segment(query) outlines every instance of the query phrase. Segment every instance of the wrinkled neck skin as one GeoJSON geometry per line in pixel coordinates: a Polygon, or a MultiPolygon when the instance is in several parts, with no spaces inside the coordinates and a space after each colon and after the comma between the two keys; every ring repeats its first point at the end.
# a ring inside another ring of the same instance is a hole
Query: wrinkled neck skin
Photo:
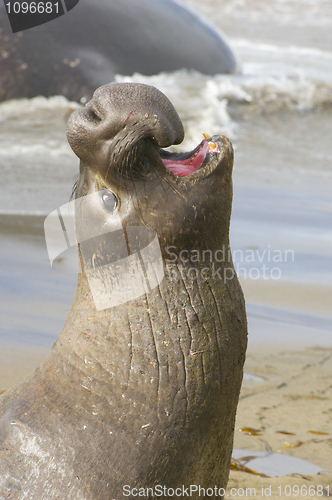
{"type": "MultiPolygon", "coordinates": [[[[228,233],[232,192],[229,168],[232,156],[225,155],[225,169],[219,169],[218,197],[215,196],[215,171],[200,181],[182,180],[170,174],[168,178],[150,175],[149,182],[141,181],[129,195],[118,185],[105,184],[117,194],[122,206],[121,220],[126,227],[146,225],[156,231],[162,252],[165,277],[157,287],[138,298],[105,310],[96,311],[82,259],[83,272],[79,276],[76,296],[63,331],[44,367],[45,373],[52,373],[52,380],[66,385],[73,405],[86,412],[86,425],[96,426],[95,446],[99,439],[109,441],[109,450],[104,458],[105,464],[99,474],[106,482],[112,480],[121,491],[123,484],[147,486],[162,482],[172,488],[187,479],[189,484],[226,486],[238,393],[240,388],[246,344],[246,322],[243,298],[230,257],[228,233]],[[121,465],[130,449],[131,469],[126,473],[121,465]],[[224,251],[224,259],[215,255],[216,250],[224,251]],[[179,451],[179,446],[188,449],[185,457],[179,451]],[[195,259],[186,259],[194,251],[195,259]]],[[[77,195],[88,194],[95,189],[96,177],[89,165],[82,165],[77,195]]],[[[77,227],[84,227],[87,221],[78,220],[77,227]]]]}
{"type": "MultiPolygon", "coordinates": [[[[148,227],[156,232],[160,246],[163,262],[165,277],[157,288],[137,299],[103,311],[97,311],[92,297],[80,246],[79,250],[82,272],[79,276],[76,296],[67,323],[78,316],[88,325],[90,316],[93,317],[93,325],[100,324],[100,337],[97,341],[109,347],[108,343],[109,336],[118,336],[117,332],[109,332],[110,326],[121,318],[121,331],[131,335],[132,326],[128,317],[134,314],[134,322],[142,323],[138,318],[149,313],[151,306],[157,299],[163,311],[159,328],[167,335],[172,335],[173,327],[179,327],[178,314],[172,314],[168,302],[172,302],[174,311],[187,309],[189,314],[203,314],[204,304],[199,296],[205,294],[211,300],[214,295],[219,302],[228,286],[232,287],[232,278],[236,282],[229,244],[229,230],[230,210],[232,199],[232,187],[229,169],[229,164],[232,160],[232,155],[225,155],[225,172],[213,172],[202,180],[180,179],[171,174],[167,177],[152,173],[149,178],[135,183],[129,192],[127,184],[121,179],[117,182],[104,182],[105,186],[113,191],[121,202],[118,214],[110,214],[100,220],[98,210],[81,212],[76,220],[77,231],[82,233],[89,226],[112,229],[112,220],[116,218],[124,228],[139,227],[148,227]],[[168,331],[162,320],[164,313],[170,322],[171,331],[168,331]],[[218,175],[218,197],[215,196],[216,184],[216,175],[218,175]]],[[[82,164],[76,195],[77,199],[85,200],[84,196],[91,194],[98,188],[98,179],[89,165],[82,164]]],[[[101,351],[96,351],[94,361],[109,372],[108,357],[101,351]]],[[[131,352],[132,346],[122,334],[119,340],[127,353],[131,352]]],[[[59,341],[72,337],[72,329],[66,325],[59,341]]],[[[147,330],[152,330],[149,334],[153,340],[154,328],[150,319],[146,315],[147,330]]],[[[185,354],[194,349],[192,343],[198,340],[191,337],[185,354]]],[[[123,360],[120,356],[115,363],[123,365],[123,360]]],[[[112,240],[112,231],[105,236],[112,240]]],[[[153,365],[156,361],[156,355],[153,351],[153,365]]],[[[130,365],[126,368],[131,371],[134,367],[130,365]]],[[[78,355],[83,356],[84,350],[78,355]]],[[[78,337],[84,340],[80,333],[78,337]]],[[[130,372],[126,378],[130,379],[130,372]]]]}

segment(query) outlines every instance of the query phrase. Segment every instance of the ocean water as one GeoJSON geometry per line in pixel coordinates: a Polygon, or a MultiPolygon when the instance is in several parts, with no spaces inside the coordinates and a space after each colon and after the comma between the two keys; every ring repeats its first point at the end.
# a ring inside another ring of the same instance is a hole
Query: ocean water
{"type": "MultiPolygon", "coordinates": [[[[250,341],[274,342],[276,338],[299,344],[332,344],[332,145],[331,136],[332,114],[332,4],[326,0],[277,0],[273,2],[262,0],[186,0],[186,4],[198,11],[225,33],[238,56],[240,71],[236,74],[210,77],[186,70],[147,77],[141,74],[116,76],[117,81],[133,81],[155,85],[170,98],[184,123],[187,138],[177,150],[193,149],[202,139],[202,133],[223,134],[231,139],[235,148],[233,213],[231,225],[231,240],[235,261],[247,300],[250,341]]],[[[58,335],[68,313],[75,290],[76,277],[54,272],[49,265],[44,239],[38,228],[35,233],[29,216],[43,217],[68,201],[78,168],[78,160],[67,143],[65,135],[66,119],[79,105],[59,96],[47,99],[43,97],[10,101],[0,104],[0,233],[1,237],[0,304],[0,341],[50,346],[58,335]]]]}

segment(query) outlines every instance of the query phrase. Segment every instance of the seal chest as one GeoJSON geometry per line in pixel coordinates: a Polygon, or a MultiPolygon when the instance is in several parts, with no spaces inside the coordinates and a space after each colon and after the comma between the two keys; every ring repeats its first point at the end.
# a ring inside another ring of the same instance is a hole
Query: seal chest
{"type": "Polygon", "coordinates": [[[150,86],[135,84],[111,84],[99,88],[86,106],[70,115],[67,132],[69,143],[80,160],[80,173],[75,192],[75,229],[81,266],[75,299],[63,330],[47,358],[31,377],[5,394],[1,401],[0,468],[0,486],[4,492],[15,492],[15,498],[49,499],[101,499],[134,497],[136,492],[146,493],[147,488],[180,488],[195,485],[220,491],[227,486],[236,410],[242,377],[247,335],[244,299],[233,265],[229,245],[229,226],[231,210],[233,150],[228,140],[221,136],[206,137],[196,149],[188,153],[174,154],[162,149],[183,140],[183,127],[174,107],[161,92],[150,86]]]}

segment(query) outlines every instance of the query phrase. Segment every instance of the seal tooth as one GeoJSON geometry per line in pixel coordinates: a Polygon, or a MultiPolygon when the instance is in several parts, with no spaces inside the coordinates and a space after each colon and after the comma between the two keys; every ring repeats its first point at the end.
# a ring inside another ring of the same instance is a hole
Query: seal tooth
{"type": "Polygon", "coordinates": [[[211,136],[207,133],[204,132],[203,135],[204,137],[208,142],[211,138],[211,136]]]}
{"type": "Polygon", "coordinates": [[[210,141],[208,142],[210,150],[213,150],[217,148],[217,146],[214,142],[210,141]]]}

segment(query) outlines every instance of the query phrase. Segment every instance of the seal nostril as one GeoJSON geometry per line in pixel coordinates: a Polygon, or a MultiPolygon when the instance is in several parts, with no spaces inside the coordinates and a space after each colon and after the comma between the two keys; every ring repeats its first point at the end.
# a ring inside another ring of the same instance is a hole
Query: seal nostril
{"type": "Polygon", "coordinates": [[[90,109],[90,114],[93,119],[99,122],[103,121],[102,120],[102,118],[92,109],[90,109]]]}

